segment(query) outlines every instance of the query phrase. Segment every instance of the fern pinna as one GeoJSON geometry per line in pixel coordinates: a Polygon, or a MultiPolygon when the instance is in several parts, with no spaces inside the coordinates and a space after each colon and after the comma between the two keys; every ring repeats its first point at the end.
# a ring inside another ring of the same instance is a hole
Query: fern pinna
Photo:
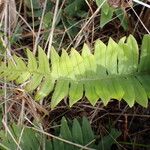
{"type": "Polygon", "coordinates": [[[7,63],[2,62],[0,68],[0,78],[5,77],[9,81],[15,81],[16,84],[23,84],[24,89],[28,92],[32,93],[34,90],[35,96],[35,100],[40,100],[52,93],[51,104],[51,108],[54,108],[60,101],[66,97],[70,98],[69,99],[69,105],[71,106],[81,99],[84,95],[93,106],[100,99],[106,105],[112,99],[123,100],[127,102],[131,108],[136,102],[146,108],[148,104],[148,98],[150,98],[150,53],[150,35],[145,35],[143,39],[141,47],[139,51],[138,45],[134,37],[131,34],[128,38],[124,37],[117,43],[112,39],[110,38],[106,46],[102,41],[98,40],[95,42],[94,51],[92,54],[88,46],[84,44],[81,55],[73,48],[72,48],[69,55],[64,49],[60,57],[54,48],[51,49],[51,56],[49,61],[41,46],[38,50],[38,58],[36,58],[30,50],[27,50],[28,63],[26,62],[20,57],[14,55],[13,58],[8,60],[7,63]]]}
{"type": "Polygon", "coordinates": [[[63,117],[61,121],[61,124],[56,127],[56,123],[55,122],[55,127],[53,132],[54,135],[50,134],[48,135],[51,135],[51,138],[46,138],[46,134],[43,135],[38,128],[34,128],[25,126],[19,126],[15,124],[13,124],[10,126],[8,126],[10,131],[11,131],[12,135],[6,134],[4,130],[0,130],[0,139],[1,137],[0,148],[2,150],[14,150],[20,148],[18,149],[25,150],[38,150],[42,149],[49,150],[82,150],[80,149],[89,150],[103,150],[101,149],[110,150],[112,146],[112,145],[117,143],[117,139],[121,134],[121,132],[113,128],[110,129],[110,130],[109,134],[104,136],[100,138],[99,136],[95,135],[92,129],[89,121],[84,116],[79,122],[76,118],[72,121],[68,121],[63,117]],[[12,136],[15,137],[15,140],[20,142],[17,145],[12,138],[12,136]],[[21,139],[20,137],[21,134],[21,139]]]}

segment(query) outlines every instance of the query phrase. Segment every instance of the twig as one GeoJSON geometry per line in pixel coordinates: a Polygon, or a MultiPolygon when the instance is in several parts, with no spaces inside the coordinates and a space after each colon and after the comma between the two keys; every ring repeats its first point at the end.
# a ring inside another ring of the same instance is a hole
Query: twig
{"type": "Polygon", "coordinates": [[[39,38],[40,36],[43,23],[44,15],[46,10],[47,0],[45,0],[44,6],[41,19],[39,28],[37,36],[35,40],[35,45],[34,46],[33,53],[36,54],[37,48],[37,46],[39,42],[39,38]]]}
{"type": "Polygon", "coordinates": [[[5,121],[3,119],[2,122],[7,132],[8,132],[12,139],[18,147],[20,150],[22,150],[22,149],[19,145],[19,144],[14,137],[8,127],[5,121]]]}
{"type": "Polygon", "coordinates": [[[141,1],[137,0],[133,0],[134,2],[144,6],[148,8],[150,8],[150,5],[141,1]]]}
{"type": "Polygon", "coordinates": [[[52,24],[51,31],[48,38],[49,43],[48,46],[47,57],[49,58],[50,57],[50,53],[52,45],[53,36],[56,22],[57,16],[58,18],[57,11],[58,13],[59,0],[57,0],[56,3],[54,14],[53,20],[52,24]]]}

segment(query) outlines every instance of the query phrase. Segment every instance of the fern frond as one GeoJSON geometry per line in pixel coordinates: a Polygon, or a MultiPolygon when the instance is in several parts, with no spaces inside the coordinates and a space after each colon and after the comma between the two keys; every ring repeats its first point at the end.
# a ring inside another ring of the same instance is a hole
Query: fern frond
{"type": "Polygon", "coordinates": [[[28,63],[27,63],[20,58],[15,55],[13,56],[14,61],[10,60],[9,59],[6,66],[3,62],[0,67],[0,77],[6,77],[10,81],[14,81],[18,84],[28,83],[24,87],[27,91],[31,92],[36,89],[35,100],[41,100],[53,91],[52,95],[51,104],[52,109],[65,97],[69,97],[69,105],[71,106],[81,99],[84,95],[93,106],[100,98],[106,106],[110,99],[115,99],[119,100],[124,99],[131,108],[136,102],[146,108],[148,103],[148,98],[150,98],[150,53],[150,35],[145,35],[143,39],[141,47],[139,51],[138,45],[134,37],[131,34],[127,39],[124,36],[117,44],[113,39],[109,39],[108,45],[105,45],[102,41],[98,40],[95,43],[94,50],[94,54],[92,54],[88,46],[84,44],[81,55],[73,48],[72,48],[69,55],[64,49],[60,57],[54,48],[52,47],[50,63],[44,51],[39,46],[38,53],[38,58],[35,57],[30,50],[27,50],[28,63]]]}
{"type": "Polygon", "coordinates": [[[34,150],[41,149],[41,147],[46,150],[58,150],[60,149],[67,150],[94,149],[107,149],[107,150],[111,149],[111,148],[113,144],[117,144],[116,140],[121,134],[121,132],[113,128],[111,128],[109,134],[99,138],[98,135],[95,135],[92,129],[89,121],[84,116],[79,122],[76,118],[72,121],[67,121],[67,119],[63,117],[61,121],[61,124],[56,128],[54,128],[54,135],[50,135],[53,137],[47,139],[46,134],[41,134],[40,130],[39,130],[35,128],[24,126],[19,126],[15,124],[8,126],[12,136],[8,135],[10,134],[5,134],[4,130],[0,130],[0,136],[1,140],[0,145],[0,149],[13,150],[17,149],[18,147],[12,138],[13,135],[14,139],[19,142],[20,149],[25,150],[34,150]],[[20,137],[21,134],[21,139],[20,137]],[[44,146],[43,144],[44,141],[44,146]]]}

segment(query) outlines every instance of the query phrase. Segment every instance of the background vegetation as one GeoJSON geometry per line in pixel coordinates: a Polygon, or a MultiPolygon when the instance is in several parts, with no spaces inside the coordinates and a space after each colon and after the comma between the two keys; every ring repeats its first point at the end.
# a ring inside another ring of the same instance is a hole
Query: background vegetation
{"type": "MultiPolygon", "coordinates": [[[[117,44],[123,36],[130,37],[131,41],[137,41],[138,46],[141,47],[144,35],[150,33],[150,9],[140,4],[136,3],[131,0],[127,1],[111,0],[106,1],[100,0],[19,0],[15,1],[11,0],[10,3],[3,1],[0,7],[1,13],[1,23],[0,58],[1,67],[0,72],[1,76],[0,85],[0,99],[1,103],[0,107],[0,117],[2,121],[0,125],[0,145],[1,149],[56,149],[81,149],[98,149],[102,150],[117,149],[123,149],[146,150],[150,149],[150,117],[149,104],[146,97],[145,104],[139,97],[135,100],[141,105],[127,103],[123,101],[111,100],[106,107],[100,100],[93,106],[89,103],[86,97],[82,97],[79,101],[70,108],[68,97],[63,97],[63,101],[60,102],[57,107],[51,109],[50,103],[53,96],[47,92],[48,96],[40,97],[40,101],[35,101],[34,97],[39,88],[35,88],[36,90],[31,93],[24,90],[23,86],[28,84],[26,82],[27,74],[22,73],[22,77],[19,81],[23,81],[19,86],[12,80],[17,74],[12,66],[16,63],[21,69],[25,67],[22,61],[26,62],[35,58],[37,62],[42,64],[46,57],[50,58],[51,49],[53,45],[59,55],[62,49],[70,55],[72,46],[81,54],[84,42],[90,47],[91,53],[94,53],[94,43],[98,38],[107,45],[111,36],[117,44]],[[3,64],[8,64],[8,69],[13,70],[9,73],[3,64]],[[38,50],[39,45],[42,49],[39,57],[38,50]],[[7,4],[7,9],[5,9],[5,3],[7,4]],[[133,106],[131,109],[128,105],[133,106]],[[136,40],[131,37],[134,36],[136,40]],[[31,50],[27,52],[26,49],[31,50]],[[148,106],[146,108],[141,107],[148,106]]],[[[142,3],[149,5],[149,0],[143,0],[142,3]]],[[[128,42],[129,50],[135,47],[128,42]]],[[[38,80],[34,80],[34,86],[27,87],[33,89],[38,80]]],[[[140,60],[142,57],[136,57],[140,60]]],[[[44,68],[41,64],[41,70],[44,68]]],[[[66,86],[64,86],[62,92],[66,86]]],[[[147,52],[149,47],[147,47],[147,52]]]]}

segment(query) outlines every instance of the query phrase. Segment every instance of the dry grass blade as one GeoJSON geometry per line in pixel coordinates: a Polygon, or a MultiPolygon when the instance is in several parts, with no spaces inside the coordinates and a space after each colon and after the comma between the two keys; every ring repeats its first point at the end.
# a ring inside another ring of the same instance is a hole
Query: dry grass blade
{"type": "Polygon", "coordinates": [[[16,15],[16,5],[15,0],[0,0],[0,15],[1,19],[4,13],[8,15],[7,17],[8,19],[8,23],[11,28],[14,28],[16,25],[17,18],[16,15]],[[7,12],[7,13],[4,12],[8,11],[7,12]]]}
{"type": "Polygon", "coordinates": [[[19,144],[19,142],[17,142],[15,138],[9,129],[6,122],[3,120],[2,121],[2,122],[5,128],[8,133],[12,138],[12,139],[16,144],[17,145],[19,150],[23,150],[22,149],[19,144]]]}

